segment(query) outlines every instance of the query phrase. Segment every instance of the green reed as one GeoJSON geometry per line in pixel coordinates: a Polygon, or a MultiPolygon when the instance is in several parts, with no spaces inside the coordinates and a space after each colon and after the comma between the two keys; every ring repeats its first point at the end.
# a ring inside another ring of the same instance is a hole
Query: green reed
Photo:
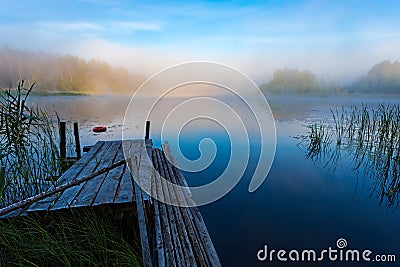
{"type": "Polygon", "coordinates": [[[324,122],[316,123],[315,123],[308,125],[309,133],[307,137],[309,142],[308,141],[306,157],[309,158],[313,158],[318,157],[325,154],[326,150],[326,149],[331,142],[330,138],[331,136],[327,130],[328,130],[326,125],[324,122]]]}
{"type": "Polygon", "coordinates": [[[23,87],[25,82],[21,81],[16,89],[4,89],[0,91],[0,162],[3,170],[0,174],[0,206],[4,206],[25,198],[36,194],[48,188],[51,185],[44,179],[50,176],[55,176],[58,174],[59,166],[57,141],[58,137],[55,125],[47,114],[37,106],[28,104],[28,98],[34,86],[34,84],[27,89],[23,87]]]}
{"type": "Polygon", "coordinates": [[[319,159],[324,155],[327,160],[325,165],[338,163],[337,158],[343,150],[349,158],[350,156],[352,168],[363,176],[368,177],[374,180],[374,191],[380,199],[380,204],[386,199],[389,206],[398,205],[397,200],[400,194],[400,104],[394,104],[380,105],[376,107],[369,107],[364,104],[360,106],[353,105],[348,109],[343,108],[339,109],[331,110],[332,116],[332,123],[329,128],[326,123],[315,123],[308,126],[310,130],[307,136],[303,137],[302,145],[305,149],[307,158],[314,160],[319,159]],[[337,146],[330,146],[334,142],[337,146]]]}
{"type": "Polygon", "coordinates": [[[141,253],[139,239],[134,232],[129,236],[121,230],[119,222],[109,216],[100,216],[88,211],[75,211],[68,216],[66,215],[59,217],[49,214],[43,218],[32,216],[20,217],[5,221],[0,221],[0,266],[141,266],[141,253]]]}

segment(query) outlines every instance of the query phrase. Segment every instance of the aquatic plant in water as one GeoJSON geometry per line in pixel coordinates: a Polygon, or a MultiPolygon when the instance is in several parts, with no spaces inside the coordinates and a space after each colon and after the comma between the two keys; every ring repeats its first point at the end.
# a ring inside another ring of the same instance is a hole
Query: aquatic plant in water
{"type": "Polygon", "coordinates": [[[351,160],[352,169],[360,175],[364,177],[372,179],[374,183],[373,193],[379,198],[379,203],[387,201],[388,206],[393,208],[399,206],[400,186],[400,104],[384,105],[382,104],[374,108],[363,105],[359,106],[354,105],[347,109],[343,108],[334,110],[331,110],[333,123],[329,124],[323,122],[310,124],[308,135],[303,136],[299,146],[304,150],[306,157],[314,162],[324,160],[324,167],[331,167],[336,168],[336,165],[340,163],[340,158],[343,151],[351,160]]]}
{"type": "Polygon", "coordinates": [[[59,167],[56,127],[46,113],[38,107],[33,105],[28,105],[28,98],[34,86],[34,84],[27,89],[24,88],[24,83],[22,80],[16,89],[2,89],[0,92],[0,161],[1,165],[0,180],[0,207],[4,206],[41,192],[49,187],[51,183],[44,179],[50,176],[57,176],[59,167]]]}

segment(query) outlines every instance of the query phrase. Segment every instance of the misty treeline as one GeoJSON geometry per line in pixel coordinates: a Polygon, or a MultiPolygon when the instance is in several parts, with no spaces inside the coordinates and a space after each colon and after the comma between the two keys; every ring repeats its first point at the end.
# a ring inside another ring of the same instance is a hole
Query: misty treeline
{"type": "Polygon", "coordinates": [[[42,52],[22,51],[12,49],[4,45],[0,49],[0,88],[14,88],[20,79],[30,83],[36,82],[35,91],[50,92],[93,93],[116,93],[131,92],[143,81],[143,77],[130,73],[125,68],[112,67],[108,63],[97,60],[92,60],[88,61],[75,56],[65,55],[56,55],[42,52]]]}
{"type": "Polygon", "coordinates": [[[315,74],[308,70],[288,69],[289,68],[279,69],[274,72],[273,77],[269,82],[260,86],[263,91],[267,93],[278,94],[282,93],[319,94],[344,93],[373,93],[396,94],[400,94],[400,62],[396,61],[392,63],[389,61],[384,61],[373,66],[366,75],[359,78],[353,82],[347,85],[340,85],[333,82],[327,83],[322,80],[318,80],[315,74]]]}
{"type": "MultiPolygon", "coordinates": [[[[132,73],[121,67],[114,67],[105,62],[97,60],[85,60],[75,56],[65,55],[58,55],[41,52],[23,51],[13,49],[3,45],[0,49],[0,88],[15,88],[20,79],[30,83],[36,82],[35,91],[50,92],[89,93],[128,93],[134,91],[146,78],[136,73],[132,73]]],[[[332,82],[328,83],[320,79],[311,71],[285,68],[276,70],[270,82],[260,85],[261,89],[266,93],[278,94],[283,93],[318,94],[345,93],[379,93],[400,94],[400,62],[385,61],[373,66],[366,75],[359,78],[350,84],[342,85],[332,82]]]]}
{"type": "Polygon", "coordinates": [[[351,85],[346,88],[350,92],[376,93],[400,93],[400,62],[396,61],[392,63],[389,61],[384,61],[381,63],[377,64],[372,67],[366,75],[360,78],[355,82],[351,85]]]}

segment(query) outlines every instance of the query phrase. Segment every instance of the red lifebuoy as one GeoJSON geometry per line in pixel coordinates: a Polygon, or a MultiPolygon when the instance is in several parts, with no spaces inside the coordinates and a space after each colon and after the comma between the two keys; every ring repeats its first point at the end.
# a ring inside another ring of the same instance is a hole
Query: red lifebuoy
{"type": "Polygon", "coordinates": [[[95,126],[97,127],[93,127],[93,132],[99,133],[100,132],[105,132],[107,131],[107,127],[105,126],[95,126]]]}

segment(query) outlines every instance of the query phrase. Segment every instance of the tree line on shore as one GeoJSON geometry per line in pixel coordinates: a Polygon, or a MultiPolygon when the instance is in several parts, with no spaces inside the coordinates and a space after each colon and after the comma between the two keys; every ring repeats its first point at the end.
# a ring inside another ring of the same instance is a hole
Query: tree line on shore
{"type": "MultiPolygon", "coordinates": [[[[0,49],[0,88],[14,88],[20,79],[31,83],[36,82],[35,90],[41,92],[88,93],[127,93],[132,92],[144,81],[145,77],[121,67],[115,67],[103,61],[97,60],[85,60],[76,56],[66,55],[58,55],[41,52],[23,51],[12,49],[4,45],[0,49]]],[[[285,68],[276,70],[271,80],[259,86],[265,94],[321,94],[344,93],[371,93],[400,94],[400,61],[384,61],[373,66],[367,74],[347,85],[342,85],[333,82],[329,83],[319,80],[315,74],[309,70],[302,70],[285,68]]]]}
{"type": "Polygon", "coordinates": [[[75,56],[67,55],[58,55],[41,52],[21,51],[4,46],[0,48],[0,88],[14,88],[20,79],[30,83],[36,82],[35,90],[41,92],[57,92],[80,93],[117,93],[132,92],[145,79],[142,76],[132,73],[121,67],[114,67],[105,62],[98,60],[85,60],[75,56]]]}
{"type": "Polygon", "coordinates": [[[382,63],[376,64],[369,70],[367,74],[359,78],[353,82],[347,85],[341,85],[334,83],[325,83],[322,81],[318,81],[317,76],[309,70],[287,69],[279,69],[274,72],[273,77],[269,82],[261,85],[260,88],[266,93],[277,94],[281,93],[320,94],[343,93],[370,93],[393,94],[400,94],[400,61],[383,61],[382,63]]]}

